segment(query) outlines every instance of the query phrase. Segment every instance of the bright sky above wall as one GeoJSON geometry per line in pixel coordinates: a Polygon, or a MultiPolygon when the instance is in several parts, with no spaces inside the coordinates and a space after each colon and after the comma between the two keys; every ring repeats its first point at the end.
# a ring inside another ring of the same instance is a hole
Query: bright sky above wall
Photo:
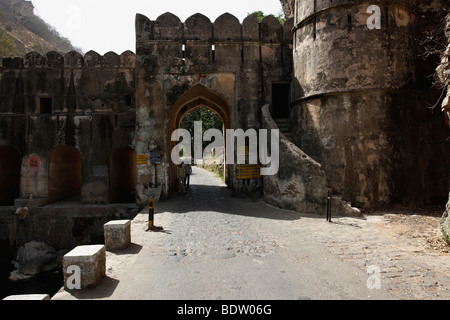
{"type": "Polygon", "coordinates": [[[223,13],[227,12],[233,14],[242,22],[248,14],[257,11],[262,11],[266,14],[278,15],[282,13],[280,1],[276,0],[226,0],[222,1],[214,0],[132,0],[125,1],[108,0],[31,0],[35,8],[35,13],[55,28],[63,36],[69,39],[73,45],[82,49],[85,53],[90,50],[94,50],[102,55],[109,51],[113,51],[119,54],[127,50],[135,51],[135,13],[140,13],[154,20],[163,13],[170,12],[176,15],[183,21],[195,13],[200,13],[208,17],[212,22],[223,13]]]}

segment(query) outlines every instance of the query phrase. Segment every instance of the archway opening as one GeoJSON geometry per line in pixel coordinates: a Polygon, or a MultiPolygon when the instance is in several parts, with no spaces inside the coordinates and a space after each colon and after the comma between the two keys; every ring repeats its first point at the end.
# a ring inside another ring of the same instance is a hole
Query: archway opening
{"type": "Polygon", "coordinates": [[[110,178],[109,185],[109,191],[110,203],[136,203],[136,175],[135,154],[135,150],[129,147],[121,147],[111,152],[110,159],[110,170],[109,174],[110,178]]]}
{"type": "Polygon", "coordinates": [[[54,148],[50,153],[49,158],[49,173],[48,194],[50,202],[55,202],[68,200],[73,198],[80,197],[81,193],[82,179],[82,156],[78,149],[65,145],[54,148]]]}
{"type": "MultiPolygon", "coordinates": [[[[186,122],[193,122],[189,119],[191,114],[195,114],[195,112],[204,112],[206,111],[213,114],[219,118],[222,125],[222,133],[231,128],[231,115],[230,108],[224,99],[214,92],[201,85],[196,85],[187,91],[179,97],[172,107],[170,113],[170,119],[169,141],[171,141],[172,133],[176,130],[181,128],[183,120],[186,122]]],[[[177,165],[172,161],[170,161],[170,191],[177,191],[177,165]]],[[[224,178],[226,183],[229,184],[229,170],[227,164],[224,167],[224,178]]],[[[170,150],[173,150],[180,143],[172,140],[170,150]]],[[[225,134],[223,134],[224,140],[222,145],[226,147],[225,134]]],[[[191,148],[193,157],[195,148],[191,148]]],[[[190,138],[194,139],[193,133],[190,138]]]]}
{"type": "Polygon", "coordinates": [[[221,117],[214,111],[205,106],[199,105],[197,108],[193,109],[183,116],[180,126],[180,128],[188,131],[191,136],[191,154],[183,154],[184,150],[183,149],[180,156],[193,163],[195,161],[191,158],[195,153],[197,146],[203,156],[201,163],[203,166],[213,170],[224,179],[225,167],[225,144],[224,123],[221,117]],[[209,132],[209,130],[215,130],[220,133],[221,138],[219,137],[213,137],[199,141],[195,141],[195,135],[197,130],[201,135],[201,137],[205,137],[205,133],[209,132]],[[212,148],[210,147],[212,143],[223,146],[212,148]],[[215,139],[221,139],[218,141],[215,139]]]}
{"type": "Polygon", "coordinates": [[[21,165],[21,156],[19,152],[12,146],[0,146],[0,206],[9,206],[14,205],[14,200],[20,197],[20,187],[21,165]]]}

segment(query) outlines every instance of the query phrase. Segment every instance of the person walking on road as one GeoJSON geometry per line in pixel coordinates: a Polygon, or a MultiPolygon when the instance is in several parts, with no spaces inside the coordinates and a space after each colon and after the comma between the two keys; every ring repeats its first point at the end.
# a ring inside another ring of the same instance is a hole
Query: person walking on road
{"type": "Polygon", "coordinates": [[[190,176],[192,173],[192,168],[191,164],[187,163],[185,167],[185,181],[184,185],[188,190],[190,187],[190,176]]]}
{"type": "Polygon", "coordinates": [[[185,184],[185,178],[186,174],[184,162],[183,162],[178,166],[177,171],[177,177],[179,185],[178,188],[179,188],[178,191],[180,193],[186,193],[185,184]]]}

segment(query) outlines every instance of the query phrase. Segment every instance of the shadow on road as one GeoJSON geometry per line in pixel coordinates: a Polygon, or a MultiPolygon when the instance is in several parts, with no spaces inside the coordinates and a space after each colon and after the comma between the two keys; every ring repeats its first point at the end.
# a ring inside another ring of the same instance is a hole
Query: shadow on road
{"type": "Polygon", "coordinates": [[[239,193],[235,195],[211,173],[196,167],[191,179],[190,187],[185,194],[181,193],[174,193],[171,198],[157,204],[155,213],[170,212],[182,214],[192,212],[217,212],[234,215],[246,216],[266,219],[285,220],[298,220],[305,217],[312,218],[325,219],[326,218],[316,214],[307,214],[281,209],[267,204],[261,199],[253,199],[243,193],[239,193]]]}
{"type": "Polygon", "coordinates": [[[141,251],[143,247],[140,245],[133,243],[131,243],[126,250],[108,250],[112,253],[116,255],[132,255],[137,254],[141,251]]]}
{"type": "MultiPolygon", "coordinates": [[[[65,290],[64,292],[68,295],[75,299],[84,300],[90,300],[106,298],[112,296],[118,285],[120,281],[116,279],[112,278],[108,276],[105,276],[98,285],[94,289],[72,290],[65,290]]],[[[70,300],[70,298],[66,298],[63,300],[70,300]]]]}

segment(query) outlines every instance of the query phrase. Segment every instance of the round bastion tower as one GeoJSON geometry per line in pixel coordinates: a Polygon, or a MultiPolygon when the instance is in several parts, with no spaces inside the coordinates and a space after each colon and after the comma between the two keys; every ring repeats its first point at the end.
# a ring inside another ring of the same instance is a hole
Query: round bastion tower
{"type": "Polygon", "coordinates": [[[323,165],[334,193],[355,205],[372,208],[398,201],[406,201],[402,197],[408,195],[408,185],[414,181],[411,165],[405,162],[412,148],[404,138],[410,129],[405,121],[409,113],[415,111],[415,99],[411,92],[415,85],[414,30],[416,19],[413,0],[378,1],[344,0],[295,0],[294,48],[294,78],[292,86],[292,106],[295,128],[296,144],[323,165]]]}

